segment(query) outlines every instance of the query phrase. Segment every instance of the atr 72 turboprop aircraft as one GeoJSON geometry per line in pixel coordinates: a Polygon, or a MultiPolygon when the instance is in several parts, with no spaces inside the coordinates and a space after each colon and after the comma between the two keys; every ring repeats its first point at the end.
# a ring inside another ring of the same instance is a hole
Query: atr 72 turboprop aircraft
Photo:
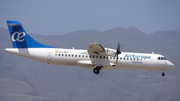
{"type": "Polygon", "coordinates": [[[71,49],[56,48],[51,46],[49,46],[39,43],[36,41],[26,33],[21,23],[17,21],[7,21],[7,23],[10,35],[10,38],[12,42],[13,48],[6,48],[5,51],[11,53],[25,57],[32,59],[50,64],[61,65],[79,66],[82,67],[92,69],[95,74],[99,74],[100,70],[107,69],[119,68],[120,69],[128,69],[145,70],[162,71],[162,76],[166,76],[165,75],[164,71],[167,70],[174,68],[174,64],[167,60],[163,55],[157,54],[151,53],[153,54],[143,53],[121,52],[120,50],[120,46],[119,42],[118,45],[117,50],[109,48],[105,48],[100,45],[99,43],[90,43],[88,48],[87,50],[71,49]]]}

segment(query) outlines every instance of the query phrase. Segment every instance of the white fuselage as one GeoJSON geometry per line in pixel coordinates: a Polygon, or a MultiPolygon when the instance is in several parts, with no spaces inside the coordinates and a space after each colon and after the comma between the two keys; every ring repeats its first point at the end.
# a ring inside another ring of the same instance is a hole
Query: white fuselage
{"type": "Polygon", "coordinates": [[[63,65],[78,66],[86,68],[93,69],[96,67],[94,66],[101,66],[103,70],[104,69],[111,69],[115,68],[124,69],[134,69],[147,70],[164,71],[173,68],[174,66],[171,62],[165,59],[158,60],[158,57],[163,57],[162,55],[156,54],[137,53],[125,52],[120,52],[122,53],[118,55],[117,65],[116,62],[116,57],[112,56],[108,56],[104,55],[104,56],[96,54],[92,54],[90,56],[88,52],[86,50],[68,49],[54,48],[6,48],[5,51],[18,55],[25,57],[43,62],[50,64],[63,65]]]}
{"type": "Polygon", "coordinates": [[[93,69],[94,74],[99,74],[101,69],[111,69],[115,68],[126,69],[130,69],[149,70],[162,71],[162,76],[165,76],[165,73],[163,71],[170,69],[174,67],[174,65],[163,56],[159,54],[136,53],[128,52],[121,52],[120,49],[120,43],[118,42],[117,50],[109,48],[105,48],[101,45],[98,43],[89,43],[89,47],[85,50],[69,49],[55,48],[51,46],[45,45],[38,42],[26,33],[21,23],[17,21],[9,20],[8,19],[7,23],[12,44],[13,48],[6,48],[5,51],[18,55],[25,57],[43,62],[50,64],[63,65],[78,66],[86,68],[93,69]]]}

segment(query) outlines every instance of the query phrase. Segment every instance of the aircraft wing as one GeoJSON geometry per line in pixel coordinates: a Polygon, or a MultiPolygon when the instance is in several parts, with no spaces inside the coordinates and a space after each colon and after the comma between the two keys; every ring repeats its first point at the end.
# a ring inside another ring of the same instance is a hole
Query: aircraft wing
{"type": "Polygon", "coordinates": [[[100,54],[105,52],[105,49],[98,43],[90,43],[87,51],[88,51],[89,54],[94,54],[95,53],[96,54],[100,54]]]}

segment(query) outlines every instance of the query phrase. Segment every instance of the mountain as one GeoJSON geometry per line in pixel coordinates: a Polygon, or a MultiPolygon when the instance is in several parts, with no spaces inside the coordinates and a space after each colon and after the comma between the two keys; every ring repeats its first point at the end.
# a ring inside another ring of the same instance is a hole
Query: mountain
{"type": "Polygon", "coordinates": [[[32,101],[54,101],[40,96],[39,95],[31,84],[26,77],[22,75],[22,74],[18,72],[18,70],[11,65],[5,60],[4,59],[2,54],[0,52],[0,101],[32,101]]]}
{"type": "Polygon", "coordinates": [[[121,51],[140,52],[146,52],[150,53],[152,52],[164,55],[164,56],[175,64],[175,67],[171,70],[166,71],[166,76],[164,77],[161,76],[161,72],[155,71],[128,70],[115,69],[111,70],[103,70],[99,75],[95,75],[92,70],[79,67],[63,66],[59,66],[48,64],[43,63],[29,59],[11,54],[4,52],[4,48],[8,47],[12,47],[7,29],[0,28],[0,51],[8,62],[22,74],[27,77],[31,84],[34,88],[39,94],[39,95],[50,99],[59,100],[69,101],[70,100],[74,101],[78,100],[95,101],[99,101],[120,100],[127,101],[131,100],[136,101],[150,101],[154,100],[175,101],[180,101],[180,62],[180,39],[180,31],[158,31],[151,34],[147,34],[142,32],[133,26],[128,28],[123,28],[119,27],[111,29],[101,32],[93,30],[89,30],[79,31],[69,33],[60,36],[56,35],[51,36],[36,34],[30,34],[32,37],[42,43],[53,46],[57,47],[66,48],[78,48],[87,49],[89,43],[96,42],[100,43],[102,46],[117,49],[117,43],[120,42],[121,46],[121,51]]]}

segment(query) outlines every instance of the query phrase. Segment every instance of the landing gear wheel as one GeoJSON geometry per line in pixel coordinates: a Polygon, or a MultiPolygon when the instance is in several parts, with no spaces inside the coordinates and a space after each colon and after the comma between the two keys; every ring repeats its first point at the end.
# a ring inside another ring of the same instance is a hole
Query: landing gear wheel
{"type": "Polygon", "coordinates": [[[99,66],[97,66],[96,69],[101,70],[101,67],[99,66]]]}
{"type": "Polygon", "coordinates": [[[93,72],[96,74],[99,74],[100,70],[98,68],[94,68],[93,72]]]}
{"type": "Polygon", "coordinates": [[[166,73],[162,72],[162,76],[165,76],[165,74],[166,73]]]}

